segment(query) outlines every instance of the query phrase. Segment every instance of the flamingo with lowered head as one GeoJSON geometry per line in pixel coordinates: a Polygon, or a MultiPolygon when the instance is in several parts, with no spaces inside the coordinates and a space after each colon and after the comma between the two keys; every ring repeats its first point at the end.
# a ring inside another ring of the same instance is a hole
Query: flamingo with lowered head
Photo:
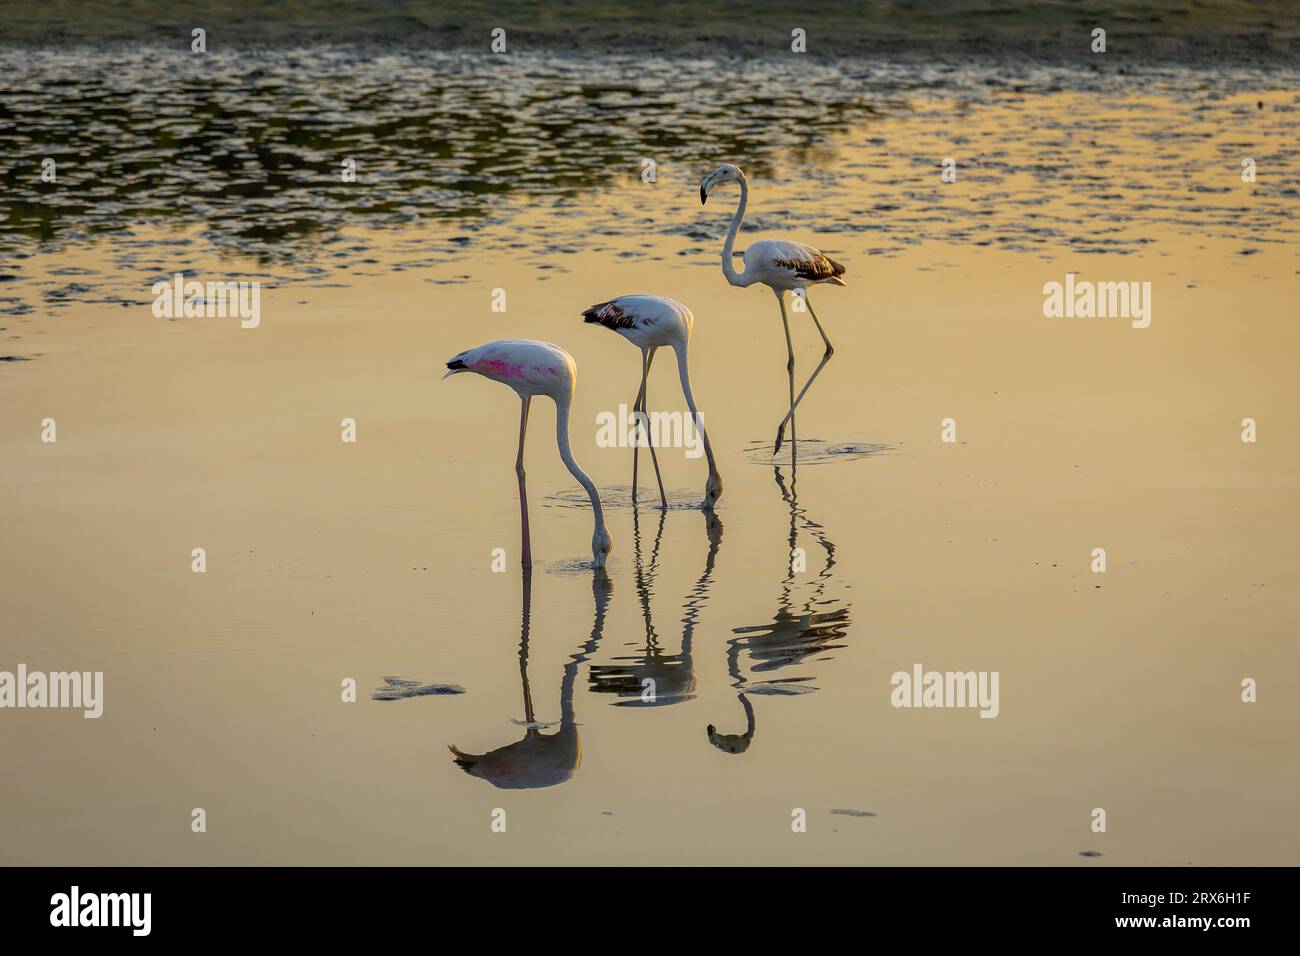
{"type": "Polygon", "coordinates": [[[568,469],[588,493],[594,513],[594,529],[592,539],[593,566],[603,568],[613,543],[605,524],[600,496],[594,484],[573,458],[569,437],[569,417],[577,370],[573,358],[564,350],[553,344],[534,340],[499,340],[459,353],[446,363],[449,371],[442,378],[465,372],[471,372],[512,387],[522,400],[518,452],[516,463],[522,524],[522,568],[527,571],[532,565],[523,455],[531,399],[540,395],[550,397],[556,404],[556,439],[561,458],[568,469]]]}
{"type": "MultiPolygon", "coordinates": [[[[633,411],[645,415],[648,372],[656,352],[659,347],[671,347],[676,355],[680,381],[686,403],[702,439],[709,469],[702,508],[712,509],[722,493],[722,483],[708,436],[694,398],[688,368],[688,346],[694,320],[691,312],[684,304],[669,298],[650,295],[625,295],[590,307],[583,314],[585,322],[599,324],[617,333],[640,349],[642,354],[641,386],[633,411]]],[[[667,503],[652,443],[650,448],[663,508],[667,510],[667,503]]],[[[632,495],[635,504],[637,493],[637,459],[639,440],[633,442],[634,456],[632,495]]]]}
{"type": "Polygon", "coordinates": [[[740,199],[725,240],[722,252],[722,269],[727,280],[732,286],[745,287],[757,283],[766,284],[778,298],[787,344],[790,409],[778,427],[773,454],[779,453],[787,421],[791,423],[792,442],[797,443],[793,421],[795,409],[833,353],[833,348],[812,307],[807,291],[808,285],[824,283],[844,286],[845,267],[809,245],[785,239],[762,240],[749,245],[743,255],[745,271],[737,274],[733,261],[733,247],[746,210],[749,186],[744,172],[733,164],[723,164],[703,180],[700,189],[701,203],[705,204],[710,193],[721,184],[735,182],[739,184],[740,199]],[[785,291],[796,291],[801,295],[825,345],[824,357],[796,397],[794,393],[794,354],[785,305],[785,291]]]}

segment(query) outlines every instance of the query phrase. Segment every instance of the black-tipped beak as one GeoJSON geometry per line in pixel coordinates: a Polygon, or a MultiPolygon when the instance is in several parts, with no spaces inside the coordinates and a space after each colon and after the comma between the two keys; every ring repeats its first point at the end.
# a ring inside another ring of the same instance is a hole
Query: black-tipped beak
{"type": "Polygon", "coordinates": [[[700,197],[702,205],[706,204],[708,194],[706,190],[705,186],[701,185],[700,190],[700,197]]]}

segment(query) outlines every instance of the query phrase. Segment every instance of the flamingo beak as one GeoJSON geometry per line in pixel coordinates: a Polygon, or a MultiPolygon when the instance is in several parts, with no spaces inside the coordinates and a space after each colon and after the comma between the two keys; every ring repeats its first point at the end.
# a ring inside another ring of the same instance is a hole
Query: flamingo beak
{"type": "Polygon", "coordinates": [[[715,172],[707,176],[702,182],[700,188],[700,195],[702,206],[706,203],[710,191],[714,185],[718,174],[715,172]]]}

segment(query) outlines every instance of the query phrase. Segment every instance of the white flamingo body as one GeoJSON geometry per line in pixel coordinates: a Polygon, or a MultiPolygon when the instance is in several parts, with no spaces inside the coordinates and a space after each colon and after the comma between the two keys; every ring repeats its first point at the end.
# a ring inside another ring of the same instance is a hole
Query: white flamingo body
{"type": "Polygon", "coordinates": [[[516,463],[521,511],[522,539],[522,567],[527,572],[532,566],[523,456],[528,417],[532,397],[548,396],[556,403],[556,437],[558,450],[565,465],[587,492],[593,508],[594,526],[592,541],[593,564],[602,569],[613,543],[604,521],[601,501],[595,485],[577,463],[572,454],[569,438],[569,415],[577,374],[576,363],[566,351],[550,343],[533,340],[499,340],[459,353],[446,363],[448,370],[444,378],[460,373],[471,372],[511,387],[521,398],[521,411],[518,453],[516,463]]]}
{"type": "MultiPolygon", "coordinates": [[[[694,321],[693,313],[683,304],[667,297],[637,294],[621,296],[591,307],[583,313],[585,323],[599,324],[614,331],[642,351],[642,382],[633,411],[645,411],[647,380],[650,366],[657,348],[671,347],[676,355],[680,380],[684,398],[702,438],[709,469],[703,508],[712,509],[722,492],[722,484],[707,432],[693,395],[688,366],[688,347],[694,321]]],[[[663,507],[667,505],[653,444],[650,449],[656,473],[663,507]]],[[[637,441],[634,446],[633,499],[635,503],[637,491],[636,466],[637,441]]]]}
{"type": "Polygon", "coordinates": [[[565,350],[550,343],[534,340],[497,340],[459,354],[448,362],[448,375],[461,371],[469,371],[513,388],[521,398],[544,395],[554,399],[558,395],[571,395],[576,383],[576,363],[565,350]],[[461,363],[464,368],[452,368],[455,362],[461,363]]]}
{"type": "Polygon", "coordinates": [[[660,296],[636,294],[622,296],[592,307],[584,312],[586,322],[601,324],[613,330],[639,348],[674,347],[688,342],[693,326],[694,318],[689,308],[675,300],[660,296]]]}
{"type": "Polygon", "coordinates": [[[847,285],[841,277],[844,271],[843,266],[826,256],[814,247],[797,241],[781,239],[767,239],[750,244],[743,254],[744,270],[740,277],[742,286],[761,283],[775,290],[790,291],[805,289],[812,284],[828,283],[843,286],[847,285]]]}
{"type": "Polygon", "coordinates": [[[834,350],[812,307],[806,291],[809,285],[827,283],[844,286],[845,267],[813,247],[800,242],[782,239],[758,241],[749,246],[743,255],[745,269],[742,274],[736,271],[733,259],[734,244],[746,211],[748,195],[748,182],[742,170],[731,164],[724,164],[702,182],[700,189],[701,202],[706,204],[709,193],[720,184],[734,182],[739,183],[740,199],[724,242],[722,253],[722,271],[732,286],[745,287],[758,283],[769,286],[778,299],[787,343],[790,404],[788,413],[779,425],[774,447],[774,455],[780,450],[787,421],[791,423],[793,457],[796,453],[793,420],[795,409],[832,355],[834,350]],[[785,306],[785,292],[798,290],[825,345],[825,355],[797,396],[794,392],[794,353],[785,306]]]}

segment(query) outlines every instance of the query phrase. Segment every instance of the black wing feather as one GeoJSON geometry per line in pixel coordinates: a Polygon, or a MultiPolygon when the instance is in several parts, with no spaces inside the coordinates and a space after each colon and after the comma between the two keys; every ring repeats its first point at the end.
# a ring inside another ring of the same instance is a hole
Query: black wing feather
{"type": "Polygon", "coordinates": [[[622,311],[615,302],[609,301],[592,306],[583,312],[584,322],[599,324],[609,329],[614,330],[632,328],[636,326],[636,318],[622,311]]]}
{"type": "Polygon", "coordinates": [[[823,280],[831,278],[837,278],[845,274],[846,270],[843,265],[822,253],[810,259],[776,259],[777,265],[792,270],[798,278],[814,280],[823,280]]]}

